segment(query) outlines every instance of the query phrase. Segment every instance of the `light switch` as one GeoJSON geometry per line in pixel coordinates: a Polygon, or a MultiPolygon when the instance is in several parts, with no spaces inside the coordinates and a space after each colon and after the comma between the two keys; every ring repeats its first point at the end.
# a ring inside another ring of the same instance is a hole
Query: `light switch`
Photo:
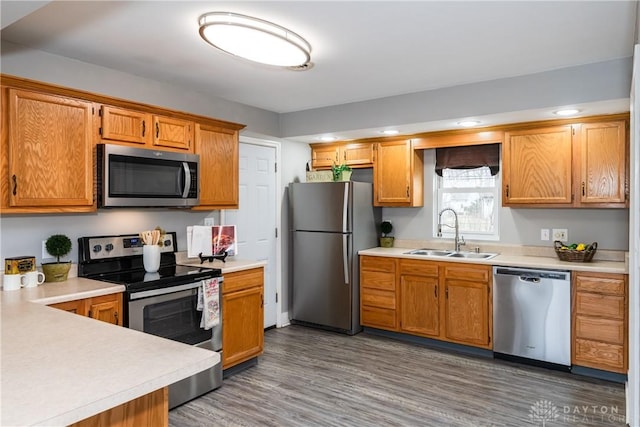
{"type": "Polygon", "coordinates": [[[548,229],[541,229],[540,240],[545,241],[549,241],[550,237],[550,230],[548,229]]]}

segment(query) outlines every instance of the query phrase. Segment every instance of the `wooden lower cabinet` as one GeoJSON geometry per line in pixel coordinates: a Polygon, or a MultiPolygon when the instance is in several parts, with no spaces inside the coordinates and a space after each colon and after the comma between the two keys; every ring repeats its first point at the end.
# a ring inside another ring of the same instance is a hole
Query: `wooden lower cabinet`
{"type": "Polygon", "coordinates": [[[492,332],[492,299],[491,295],[492,283],[491,266],[461,263],[363,256],[360,260],[361,270],[361,325],[370,327],[394,331],[488,349],[492,348],[491,338],[492,332]]]}
{"type": "Polygon", "coordinates": [[[437,338],[440,334],[439,271],[438,264],[434,262],[410,260],[400,260],[400,299],[401,315],[400,330],[408,333],[437,338]]]}
{"type": "Polygon", "coordinates": [[[627,276],[622,274],[588,273],[578,272],[573,275],[572,282],[573,313],[572,320],[572,364],[597,369],[626,374],[628,365],[628,305],[627,276]]]}
{"type": "Polygon", "coordinates": [[[137,426],[161,427],[168,426],[168,388],[165,387],[160,389],[85,419],[70,425],[70,427],[94,427],[137,426]]]}
{"type": "Polygon", "coordinates": [[[223,349],[222,356],[222,367],[226,369],[260,355],[263,351],[264,343],[264,268],[260,267],[243,271],[224,274],[222,298],[223,349]]]}
{"type": "Polygon", "coordinates": [[[95,297],[52,304],[49,306],[51,307],[74,313],[80,315],[89,317],[109,323],[122,326],[122,310],[123,304],[122,293],[111,294],[95,297]]]}
{"type": "Polygon", "coordinates": [[[396,281],[397,259],[391,258],[361,256],[360,261],[360,316],[362,325],[386,330],[397,331],[399,325],[397,308],[398,304],[396,281]]]}

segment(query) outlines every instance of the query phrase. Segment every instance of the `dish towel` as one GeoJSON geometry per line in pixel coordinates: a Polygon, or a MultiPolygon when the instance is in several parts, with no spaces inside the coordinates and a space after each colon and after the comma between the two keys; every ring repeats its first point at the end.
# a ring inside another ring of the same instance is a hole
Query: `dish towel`
{"type": "Polygon", "coordinates": [[[200,326],[206,330],[216,327],[220,322],[219,278],[213,278],[211,279],[204,280],[200,283],[202,284],[198,289],[198,300],[196,309],[202,312],[202,316],[200,326]]]}

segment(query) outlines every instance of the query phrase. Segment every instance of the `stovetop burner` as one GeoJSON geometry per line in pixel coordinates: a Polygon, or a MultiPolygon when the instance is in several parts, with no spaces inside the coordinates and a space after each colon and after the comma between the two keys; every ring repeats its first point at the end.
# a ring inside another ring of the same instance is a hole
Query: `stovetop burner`
{"type": "Polygon", "coordinates": [[[159,288],[164,287],[168,285],[175,286],[185,283],[189,283],[209,278],[221,276],[221,269],[176,265],[171,266],[163,266],[155,273],[148,273],[143,269],[101,274],[90,278],[98,280],[121,284],[125,285],[129,292],[159,288]]]}
{"type": "Polygon", "coordinates": [[[87,278],[125,285],[128,293],[182,285],[210,278],[221,276],[221,269],[204,267],[176,265],[175,253],[177,249],[175,232],[166,233],[161,251],[160,270],[155,273],[148,273],[143,269],[142,254],[142,245],[138,235],[100,236],[79,238],[79,257],[78,276],[87,278]]]}

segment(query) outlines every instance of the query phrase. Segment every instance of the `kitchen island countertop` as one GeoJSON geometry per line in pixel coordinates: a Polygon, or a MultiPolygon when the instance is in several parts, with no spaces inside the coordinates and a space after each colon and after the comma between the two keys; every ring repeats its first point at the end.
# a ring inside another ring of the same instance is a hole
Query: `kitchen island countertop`
{"type": "Polygon", "coordinates": [[[0,426],[67,425],[89,417],[152,392],[217,364],[220,360],[219,354],[46,306],[50,304],[120,292],[124,290],[123,286],[81,278],[71,278],[64,282],[44,284],[34,288],[0,292],[1,328],[1,368],[2,372],[0,426]]]}
{"type": "Polygon", "coordinates": [[[378,247],[359,251],[359,255],[390,257],[427,260],[431,261],[454,262],[458,262],[480,264],[496,266],[517,267],[563,270],[595,272],[604,273],[615,273],[624,274],[628,273],[628,267],[627,262],[598,260],[593,260],[590,262],[570,262],[562,261],[556,258],[540,256],[500,254],[492,259],[480,259],[458,258],[413,255],[405,253],[414,250],[411,248],[403,248],[397,247],[387,248],[378,247]]]}

